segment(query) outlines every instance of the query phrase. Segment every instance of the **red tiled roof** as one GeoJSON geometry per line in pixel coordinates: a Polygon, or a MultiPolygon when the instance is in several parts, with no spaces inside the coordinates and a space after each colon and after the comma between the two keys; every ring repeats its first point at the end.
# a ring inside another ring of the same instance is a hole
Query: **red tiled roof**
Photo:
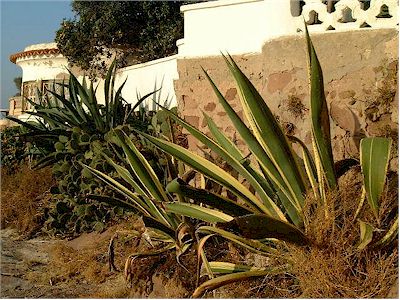
{"type": "Polygon", "coordinates": [[[10,56],[10,61],[14,63],[16,63],[16,60],[20,58],[28,57],[29,56],[49,55],[55,55],[60,53],[59,49],[55,48],[51,48],[49,49],[41,49],[24,51],[14,54],[10,56]]]}

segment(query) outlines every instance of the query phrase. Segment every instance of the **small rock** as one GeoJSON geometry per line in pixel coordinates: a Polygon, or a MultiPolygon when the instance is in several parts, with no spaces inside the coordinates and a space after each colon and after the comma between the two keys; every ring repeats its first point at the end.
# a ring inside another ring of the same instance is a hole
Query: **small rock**
{"type": "Polygon", "coordinates": [[[352,111],[347,107],[338,103],[332,102],[331,105],[330,109],[330,113],[332,117],[337,123],[340,127],[348,132],[352,135],[357,134],[360,128],[360,125],[358,121],[358,120],[352,111]]]}
{"type": "Polygon", "coordinates": [[[399,158],[397,157],[395,157],[391,159],[389,163],[389,169],[390,171],[398,173],[399,169],[399,158]]]}

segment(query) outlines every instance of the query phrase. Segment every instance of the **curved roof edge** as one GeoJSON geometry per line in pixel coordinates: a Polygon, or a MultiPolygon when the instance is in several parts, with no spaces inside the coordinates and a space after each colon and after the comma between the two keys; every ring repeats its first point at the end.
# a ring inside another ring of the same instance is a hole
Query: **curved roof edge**
{"type": "Polygon", "coordinates": [[[41,44],[44,46],[50,46],[51,48],[36,49],[28,50],[32,46],[25,48],[25,51],[20,52],[10,55],[9,60],[15,64],[17,59],[23,58],[31,56],[48,55],[55,55],[60,54],[60,53],[59,49],[55,46],[55,47],[51,44],[41,44]]]}

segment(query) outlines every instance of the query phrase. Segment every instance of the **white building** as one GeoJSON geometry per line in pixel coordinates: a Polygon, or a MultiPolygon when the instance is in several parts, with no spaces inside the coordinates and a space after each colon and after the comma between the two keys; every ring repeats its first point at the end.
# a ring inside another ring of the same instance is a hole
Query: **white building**
{"type": "MultiPolygon", "coordinates": [[[[128,79],[121,95],[130,103],[135,103],[138,95],[142,96],[157,89],[162,88],[158,96],[162,101],[169,100],[172,107],[177,104],[174,88],[174,81],[179,79],[177,60],[201,57],[219,56],[221,52],[227,52],[231,54],[241,54],[260,53],[264,44],[269,41],[284,36],[290,36],[304,34],[304,20],[307,24],[310,32],[331,33],[338,31],[346,31],[359,30],[366,27],[379,28],[398,28],[398,0],[373,0],[369,1],[353,0],[345,0],[335,1],[334,10],[329,9],[328,0],[304,0],[304,4],[301,8],[298,0],[220,0],[181,6],[181,10],[184,15],[184,38],[177,41],[178,51],[177,55],[123,68],[117,71],[116,88],[128,79]]],[[[67,79],[69,74],[66,69],[68,62],[59,52],[55,43],[48,43],[29,46],[22,51],[11,56],[10,60],[22,68],[22,95],[29,98],[34,98],[36,87],[41,89],[53,81],[67,79]]],[[[10,98],[10,114],[19,114],[21,109],[31,108],[19,98],[10,98]]],[[[103,100],[102,87],[103,83],[99,80],[98,98],[103,100]]]]}
{"type": "MultiPolygon", "coordinates": [[[[37,90],[43,91],[47,88],[51,88],[54,82],[61,83],[69,78],[68,68],[81,81],[83,77],[83,72],[77,68],[70,68],[68,61],[60,52],[55,43],[48,43],[32,45],[27,47],[23,51],[10,56],[10,60],[22,69],[22,74],[21,97],[12,97],[9,99],[10,105],[9,115],[17,116],[21,119],[25,119],[30,116],[22,112],[32,109],[30,103],[24,98],[35,99],[37,90]]],[[[141,64],[130,66],[117,70],[115,84],[116,90],[126,79],[126,83],[122,91],[122,96],[128,103],[135,103],[138,98],[159,89],[155,97],[160,100],[162,104],[167,104],[171,107],[176,106],[176,98],[173,85],[174,80],[178,80],[177,63],[177,55],[155,60],[141,64]]],[[[100,103],[104,101],[104,80],[99,80],[95,83],[98,85],[97,96],[100,103]]],[[[151,97],[145,103],[151,110],[154,106],[151,97]]]]}

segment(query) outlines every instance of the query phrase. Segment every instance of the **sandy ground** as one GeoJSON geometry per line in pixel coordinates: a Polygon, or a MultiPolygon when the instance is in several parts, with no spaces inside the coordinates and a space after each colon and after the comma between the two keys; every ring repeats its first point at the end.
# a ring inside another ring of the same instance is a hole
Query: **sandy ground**
{"type": "MultiPolygon", "coordinates": [[[[143,292],[143,286],[138,287],[129,288],[124,279],[122,273],[115,273],[108,277],[101,283],[95,284],[85,280],[78,282],[75,280],[59,281],[55,279],[44,283],[42,279],[35,280],[32,276],[43,274],[48,271],[48,267],[50,260],[49,249],[56,243],[61,243],[76,250],[81,250],[95,247],[99,241],[103,244],[104,242],[108,244],[110,238],[114,233],[115,229],[111,228],[102,234],[94,233],[86,233],[75,239],[70,241],[62,240],[37,238],[31,239],[24,239],[13,229],[4,229],[0,230],[1,259],[0,298],[164,298],[173,297],[177,295],[185,297],[191,296],[183,290],[178,288],[175,281],[168,282],[161,280],[160,274],[154,274],[151,279],[152,290],[148,293],[143,292]]],[[[150,283],[141,282],[145,286],[150,283]]]]}
{"type": "Polygon", "coordinates": [[[96,287],[91,285],[85,285],[81,284],[77,285],[62,283],[56,285],[51,282],[39,285],[31,282],[33,281],[27,279],[27,272],[45,272],[47,263],[49,262],[49,256],[47,250],[51,244],[58,241],[52,240],[44,240],[38,239],[24,240],[12,229],[4,229],[0,231],[1,241],[1,292],[0,296],[3,298],[72,298],[88,296],[93,292],[96,287]]]}
{"type": "MultiPolygon", "coordinates": [[[[168,281],[162,280],[159,274],[154,274],[151,279],[153,288],[151,292],[146,294],[128,288],[120,272],[111,276],[104,282],[97,284],[89,283],[86,281],[77,282],[73,280],[60,282],[50,280],[46,283],[42,282],[40,285],[32,278],[32,274],[42,274],[47,271],[47,266],[49,263],[49,250],[53,244],[62,242],[64,244],[77,250],[93,247],[93,242],[101,240],[108,240],[113,233],[112,229],[100,234],[92,233],[83,235],[71,241],[38,238],[30,239],[24,239],[13,229],[2,229],[0,232],[1,258],[0,297],[3,298],[170,298],[185,298],[190,297],[183,288],[179,288],[176,282],[172,280],[168,281]]],[[[398,298],[398,280],[386,298],[398,298]]]]}

